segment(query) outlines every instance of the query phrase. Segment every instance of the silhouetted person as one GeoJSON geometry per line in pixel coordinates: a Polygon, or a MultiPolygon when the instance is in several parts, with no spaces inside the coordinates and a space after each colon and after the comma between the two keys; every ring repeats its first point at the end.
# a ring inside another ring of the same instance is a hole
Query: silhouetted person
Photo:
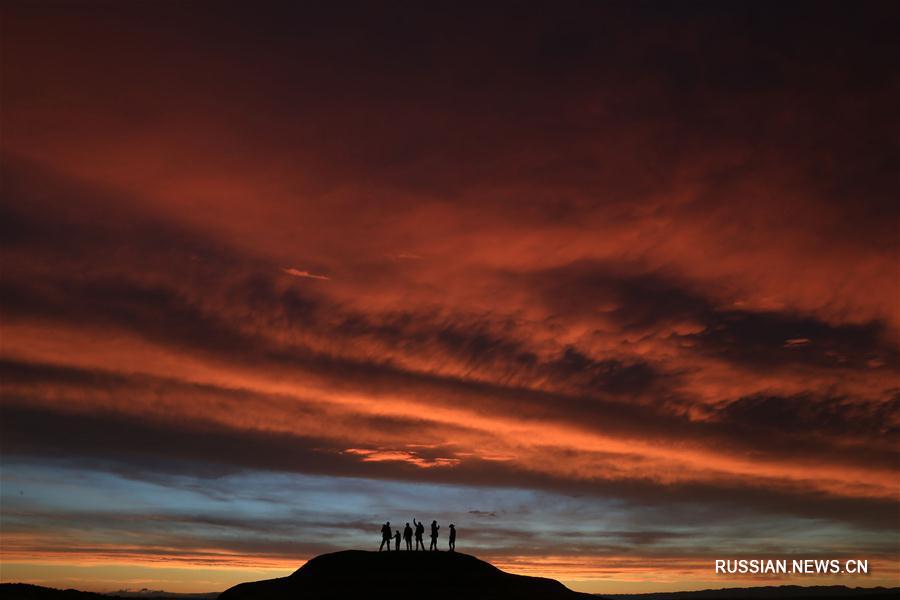
{"type": "Polygon", "coordinates": [[[424,551],[425,549],[423,538],[424,532],[424,525],[420,522],[416,522],[415,518],[413,518],[413,522],[415,526],[415,535],[416,545],[415,549],[419,550],[421,545],[421,550],[424,551]]]}
{"type": "Polygon", "coordinates": [[[429,550],[438,551],[437,544],[439,526],[434,519],[431,525],[431,542],[429,550]]]}
{"type": "Polygon", "coordinates": [[[379,553],[384,547],[386,543],[387,546],[387,551],[391,551],[391,544],[392,532],[390,522],[386,522],[381,528],[382,536],[382,540],[381,544],[379,548],[379,553]]]}
{"type": "Polygon", "coordinates": [[[449,537],[449,551],[451,552],[455,551],[456,530],[454,524],[449,525],[450,530],[449,537]]]}
{"type": "Polygon", "coordinates": [[[406,548],[407,552],[412,550],[412,545],[413,531],[408,522],[407,522],[403,533],[403,537],[405,541],[406,548]]]}
{"type": "Polygon", "coordinates": [[[396,529],[394,537],[395,545],[395,551],[399,551],[400,549],[401,535],[398,529],[397,531],[396,529]]]}

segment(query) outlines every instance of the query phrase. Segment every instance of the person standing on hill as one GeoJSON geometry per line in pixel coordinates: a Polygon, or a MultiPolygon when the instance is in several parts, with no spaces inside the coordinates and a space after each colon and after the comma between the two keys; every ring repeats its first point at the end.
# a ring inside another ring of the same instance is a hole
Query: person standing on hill
{"type": "Polygon", "coordinates": [[[449,537],[449,551],[454,553],[455,549],[456,533],[455,525],[451,523],[449,526],[450,530],[449,537]]]}
{"type": "Polygon", "coordinates": [[[394,535],[395,547],[395,551],[399,551],[400,549],[401,535],[399,530],[396,530],[394,535]]]}
{"type": "Polygon", "coordinates": [[[434,551],[438,551],[437,544],[439,526],[434,519],[431,525],[431,539],[430,550],[434,551]]]}
{"type": "Polygon", "coordinates": [[[424,526],[421,522],[417,522],[413,517],[413,521],[415,528],[416,550],[419,550],[421,545],[421,550],[424,551],[425,549],[423,538],[424,532],[424,526]]]}
{"type": "Polygon", "coordinates": [[[382,540],[381,544],[379,548],[380,553],[386,544],[387,546],[387,551],[391,551],[391,544],[392,532],[390,522],[386,522],[381,528],[382,536],[382,540]]]}
{"type": "Polygon", "coordinates": [[[409,523],[407,522],[404,529],[403,533],[403,537],[405,541],[406,548],[407,552],[412,550],[412,543],[413,531],[409,523]]]}

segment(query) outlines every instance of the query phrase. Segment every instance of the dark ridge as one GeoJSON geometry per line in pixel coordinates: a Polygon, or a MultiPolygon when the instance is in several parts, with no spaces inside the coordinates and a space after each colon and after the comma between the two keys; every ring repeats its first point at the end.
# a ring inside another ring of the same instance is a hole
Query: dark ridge
{"type": "Polygon", "coordinates": [[[288,577],[240,584],[225,591],[219,596],[219,600],[278,599],[305,600],[399,599],[411,596],[439,600],[449,599],[460,600],[522,600],[537,599],[558,600],[597,599],[593,595],[574,592],[556,580],[505,573],[488,563],[466,554],[443,552],[387,552],[343,551],[316,557],[288,577]]]}
{"type": "Polygon", "coordinates": [[[808,600],[844,598],[858,599],[900,597],[900,588],[873,587],[869,588],[838,586],[805,586],[788,585],[784,586],[765,586],[746,588],[730,588],[683,592],[664,592],[640,594],[607,594],[608,598],[615,600],[757,600],[771,598],[792,598],[808,600]]]}
{"type": "Polygon", "coordinates": [[[0,587],[0,600],[108,600],[142,598],[151,598],[155,600],[187,600],[212,599],[217,597],[218,593],[177,593],[146,590],[137,592],[121,591],[110,594],[104,594],[80,591],[72,589],[63,590],[23,583],[2,583],[0,587]]]}
{"type": "Polygon", "coordinates": [[[110,600],[110,596],[89,592],[84,592],[72,589],[60,590],[57,589],[22,583],[4,583],[0,585],[0,599],[7,600],[110,600]]]}

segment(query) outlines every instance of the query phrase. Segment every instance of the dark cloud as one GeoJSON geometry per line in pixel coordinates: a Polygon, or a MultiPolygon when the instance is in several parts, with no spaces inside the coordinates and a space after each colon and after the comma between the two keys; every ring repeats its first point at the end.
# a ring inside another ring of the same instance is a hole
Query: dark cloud
{"type": "Polygon", "coordinates": [[[647,363],[640,361],[628,364],[616,359],[595,361],[572,347],[567,347],[559,358],[549,363],[547,369],[560,379],[572,382],[586,391],[595,391],[615,395],[638,395],[659,387],[654,385],[663,376],[647,363]]]}
{"type": "Polygon", "coordinates": [[[706,352],[752,368],[775,368],[800,364],[840,368],[865,369],[870,366],[886,366],[895,371],[900,367],[900,350],[882,321],[861,324],[833,325],[811,317],[773,311],[765,312],[722,310],[709,315],[704,332],[685,336],[696,343],[706,352]],[[793,346],[788,341],[798,339],[809,340],[800,346],[793,346]]]}
{"type": "Polygon", "coordinates": [[[897,417],[900,406],[900,396],[894,394],[892,398],[882,402],[862,403],[844,398],[817,397],[808,395],[787,397],[776,397],[759,395],[741,398],[729,404],[717,413],[718,418],[739,430],[749,431],[749,436],[754,437],[792,433],[824,435],[846,438],[856,437],[874,445],[880,440],[892,445],[896,444],[900,430],[900,422],[897,417]]]}
{"type": "Polygon", "coordinates": [[[833,324],[819,318],[790,311],[737,310],[697,291],[673,274],[660,273],[632,274],[619,265],[579,262],[540,273],[540,278],[550,281],[544,291],[545,300],[558,314],[607,319],[626,332],[645,333],[657,328],[685,323],[700,331],[679,335],[703,352],[747,368],[775,368],[804,364],[826,367],[865,368],[872,364],[897,369],[900,365],[900,349],[885,322],[877,321],[855,324],[833,324]],[[789,340],[808,340],[800,347],[790,345],[789,340]],[[596,306],[611,307],[598,313],[596,306]]]}

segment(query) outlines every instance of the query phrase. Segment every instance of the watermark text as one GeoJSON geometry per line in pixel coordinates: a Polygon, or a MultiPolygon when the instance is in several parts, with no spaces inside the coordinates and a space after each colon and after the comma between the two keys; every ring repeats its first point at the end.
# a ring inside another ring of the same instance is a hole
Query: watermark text
{"type": "Polygon", "coordinates": [[[715,574],[782,575],[836,575],[840,574],[859,575],[867,575],[869,571],[868,559],[751,559],[715,559],[715,574]]]}

